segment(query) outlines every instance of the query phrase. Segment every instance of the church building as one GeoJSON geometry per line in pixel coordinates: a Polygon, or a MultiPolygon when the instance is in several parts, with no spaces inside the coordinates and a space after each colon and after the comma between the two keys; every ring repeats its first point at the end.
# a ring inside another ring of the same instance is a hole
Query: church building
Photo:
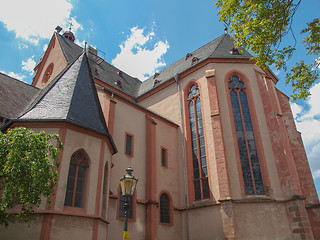
{"type": "Polygon", "coordinates": [[[133,168],[133,175],[139,179],[135,192],[129,202],[128,225],[130,239],[163,240],[232,240],[320,239],[320,205],[301,137],[296,128],[287,96],[277,89],[278,78],[269,70],[257,67],[248,52],[236,49],[229,35],[224,34],[193,52],[188,53],[179,60],[145,81],[132,77],[101,58],[96,49],[86,46],[82,48],[74,43],[75,37],[70,30],[62,34],[61,28],[57,27],[44,54],[40,58],[35,69],[32,86],[0,73],[0,110],[1,130],[23,126],[38,132],[57,133],[65,146],[59,157],[58,181],[51,204],[44,199],[33,221],[26,223],[16,223],[0,229],[0,239],[79,240],[113,240],[122,238],[124,222],[123,196],[120,187],[120,178],[124,176],[128,167],[133,168]]]}

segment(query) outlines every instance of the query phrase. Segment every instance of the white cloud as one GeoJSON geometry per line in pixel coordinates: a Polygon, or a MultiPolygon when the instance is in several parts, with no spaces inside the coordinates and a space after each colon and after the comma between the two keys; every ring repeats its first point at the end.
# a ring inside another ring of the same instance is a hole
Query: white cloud
{"type": "Polygon", "coordinates": [[[152,32],[144,34],[144,30],[134,26],[131,30],[131,33],[128,37],[120,46],[121,52],[112,60],[112,64],[126,72],[130,75],[139,78],[140,80],[144,80],[148,77],[152,75],[161,67],[166,65],[162,58],[162,56],[166,53],[169,46],[168,42],[158,41],[153,40],[156,33],[152,32]]]}
{"type": "Polygon", "coordinates": [[[22,74],[12,72],[8,72],[10,73],[0,70],[0,72],[2,72],[4,74],[16,79],[23,81],[23,78],[24,80],[25,78],[27,77],[22,74]]]}
{"type": "Polygon", "coordinates": [[[44,44],[43,49],[44,53],[47,49],[48,47],[48,44],[44,44]]]}
{"type": "Polygon", "coordinates": [[[291,106],[292,111],[293,115],[294,118],[296,119],[298,115],[302,112],[303,108],[303,107],[295,103],[292,103],[291,106]]]}
{"type": "Polygon", "coordinates": [[[303,116],[304,119],[308,119],[318,115],[319,118],[320,112],[320,83],[315,84],[310,90],[311,95],[308,99],[307,101],[310,106],[310,109],[308,113],[303,116]]]}
{"type": "Polygon", "coordinates": [[[313,175],[315,179],[320,177],[320,169],[316,170],[313,174],[313,175]]]}
{"type": "Polygon", "coordinates": [[[18,42],[18,47],[20,50],[23,49],[28,49],[29,47],[30,46],[22,42],[18,42]]]}
{"type": "Polygon", "coordinates": [[[85,42],[87,41],[83,40],[81,43],[77,38],[75,41],[75,43],[79,46],[80,46],[84,48],[85,46],[85,42]]]}
{"type": "Polygon", "coordinates": [[[314,179],[319,178],[320,176],[320,158],[319,160],[320,152],[320,99],[320,82],[310,89],[311,95],[307,100],[306,103],[307,106],[304,107],[295,103],[291,104],[293,114],[296,121],[297,128],[301,133],[310,165],[311,169],[314,179]]]}
{"type": "Polygon", "coordinates": [[[34,54],[33,56],[29,58],[25,61],[22,61],[22,70],[24,70],[30,73],[30,75],[33,75],[34,71],[33,69],[35,68],[36,64],[36,63],[33,58],[34,58],[34,54]]]}
{"type": "Polygon", "coordinates": [[[76,32],[77,29],[82,28],[75,18],[70,16],[72,7],[72,4],[67,0],[57,0],[53,1],[49,0],[20,0],[16,1],[4,1],[1,3],[0,14],[0,19],[5,25],[8,31],[14,31],[16,34],[16,38],[20,38],[34,44],[38,44],[40,38],[50,38],[56,26],[59,25],[67,31],[68,25],[68,21],[71,20],[73,24],[72,32],[76,32]]]}

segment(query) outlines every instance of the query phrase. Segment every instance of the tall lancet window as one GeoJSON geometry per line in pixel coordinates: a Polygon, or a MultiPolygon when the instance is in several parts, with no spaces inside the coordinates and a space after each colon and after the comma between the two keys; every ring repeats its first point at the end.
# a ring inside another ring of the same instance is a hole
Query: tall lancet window
{"type": "Polygon", "coordinates": [[[84,205],[85,187],[88,171],[89,164],[86,155],[83,150],[79,150],[72,155],[69,167],[69,171],[68,175],[67,186],[64,205],[72,207],[83,208],[84,205]]]}
{"type": "Polygon", "coordinates": [[[191,136],[192,154],[193,177],[194,191],[195,201],[205,199],[209,199],[210,197],[208,179],[208,174],[206,156],[205,142],[204,135],[202,115],[201,107],[200,92],[198,86],[194,83],[189,90],[188,97],[187,96],[189,111],[189,115],[191,136]]]}
{"type": "Polygon", "coordinates": [[[262,178],[259,162],[256,145],[252,124],[246,92],[246,88],[244,83],[240,80],[238,76],[233,75],[231,79],[228,83],[229,88],[234,120],[239,152],[242,170],[242,172],[246,195],[265,194],[262,178]]]}

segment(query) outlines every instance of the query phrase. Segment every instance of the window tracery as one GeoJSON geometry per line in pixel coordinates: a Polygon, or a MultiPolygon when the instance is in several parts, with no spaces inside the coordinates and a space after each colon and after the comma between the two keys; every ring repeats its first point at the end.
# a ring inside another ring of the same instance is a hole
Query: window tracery
{"type": "Polygon", "coordinates": [[[240,158],[243,178],[245,190],[246,195],[265,194],[261,172],[256,144],[247,97],[245,84],[240,79],[237,75],[233,75],[228,83],[234,121],[240,158]]]}
{"type": "Polygon", "coordinates": [[[208,173],[206,155],[206,151],[203,125],[201,105],[200,94],[199,87],[194,83],[189,90],[187,97],[189,113],[189,117],[191,136],[192,159],[193,175],[194,193],[195,201],[197,201],[210,198],[210,192],[208,180],[208,173]]]}

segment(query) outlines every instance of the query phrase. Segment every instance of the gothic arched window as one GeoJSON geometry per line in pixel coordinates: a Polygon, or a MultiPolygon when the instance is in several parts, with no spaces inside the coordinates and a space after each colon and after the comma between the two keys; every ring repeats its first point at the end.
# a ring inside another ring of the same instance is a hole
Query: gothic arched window
{"type": "Polygon", "coordinates": [[[193,175],[194,193],[195,201],[206,199],[210,198],[208,178],[208,171],[207,167],[206,154],[204,133],[201,107],[200,92],[198,86],[194,83],[189,90],[187,97],[189,113],[190,129],[191,133],[192,157],[193,175]]]}
{"type": "Polygon", "coordinates": [[[167,194],[163,193],[160,197],[160,223],[165,223],[169,224],[170,222],[170,200],[167,194]]]}
{"type": "Polygon", "coordinates": [[[261,172],[260,167],[256,145],[252,123],[249,108],[246,92],[246,88],[244,83],[240,80],[238,76],[233,75],[228,84],[229,88],[235,127],[240,158],[243,178],[245,190],[246,195],[265,194],[261,172]]]}
{"type": "Polygon", "coordinates": [[[83,150],[79,150],[72,155],[70,163],[68,177],[65,201],[64,205],[66,206],[82,208],[83,207],[85,191],[85,186],[87,175],[88,168],[89,166],[88,161],[83,150]]]}

